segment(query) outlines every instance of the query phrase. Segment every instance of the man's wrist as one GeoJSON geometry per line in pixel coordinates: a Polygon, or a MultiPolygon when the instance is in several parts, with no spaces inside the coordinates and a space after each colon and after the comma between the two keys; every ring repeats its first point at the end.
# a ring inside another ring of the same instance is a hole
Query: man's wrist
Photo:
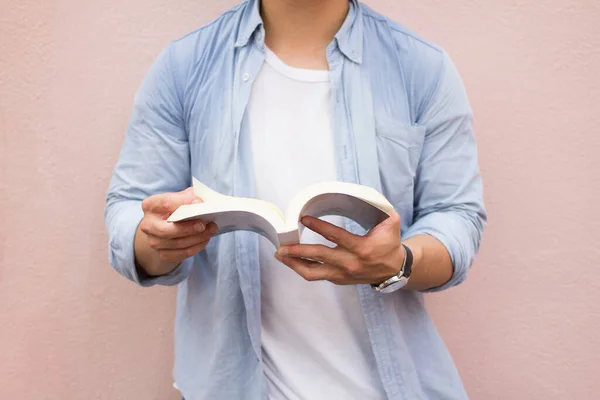
{"type": "Polygon", "coordinates": [[[179,266],[180,262],[165,261],[161,260],[157,252],[149,246],[147,235],[138,228],[134,238],[134,259],[135,267],[140,277],[153,278],[169,274],[179,266]]]}
{"type": "Polygon", "coordinates": [[[403,244],[407,246],[411,250],[413,257],[413,261],[411,274],[411,278],[403,289],[408,291],[413,290],[421,290],[423,275],[424,273],[427,277],[428,271],[421,271],[423,266],[425,250],[424,245],[422,244],[419,236],[416,236],[403,241],[403,244]]]}
{"type": "MultiPolygon", "coordinates": [[[[411,275],[413,262],[413,257],[411,249],[401,242],[399,252],[401,253],[398,258],[402,260],[399,272],[398,272],[380,283],[372,286],[375,289],[381,293],[389,293],[398,290],[406,285],[411,275]]],[[[394,265],[398,263],[398,261],[394,261],[394,265]]]]}
{"type": "Polygon", "coordinates": [[[423,247],[418,244],[414,242],[410,239],[406,240],[401,243],[410,250],[412,254],[412,264],[411,269],[412,269],[411,273],[414,273],[415,270],[418,269],[420,264],[423,257],[423,247]]]}

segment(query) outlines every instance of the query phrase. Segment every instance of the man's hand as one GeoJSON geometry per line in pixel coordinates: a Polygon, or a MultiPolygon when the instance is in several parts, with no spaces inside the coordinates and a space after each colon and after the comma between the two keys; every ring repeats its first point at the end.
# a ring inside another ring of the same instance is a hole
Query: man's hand
{"type": "Polygon", "coordinates": [[[200,198],[195,196],[192,187],[181,192],[157,194],[146,198],[142,203],[142,208],[144,212],[144,216],[138,227],[135,238],[135,255],[137,264],[149,275],[154,276],[167,274],[175,268],[179,263],[203,250],[212,236],[217,232],[218,228],[214,223],[206,225],[199,220],[170,223],[165,220],[181,205],[202,202],[200,198]]]}
{"type": "Polygon", "coordinates": [[[302,244],[283,246],[274,254],[277,259],[292,269],[308,281],[327,280],[339,285],[358,284],[378,284],[400,272],[405,255],[405,251],[401,244],[400,229],[400,216],[395,213],[375,227],[364,236],[358,236],[327,222],[311,217],[304,217],[301,221],[305,226],[337,245],[334,249],[324,245],[302,244]]]}

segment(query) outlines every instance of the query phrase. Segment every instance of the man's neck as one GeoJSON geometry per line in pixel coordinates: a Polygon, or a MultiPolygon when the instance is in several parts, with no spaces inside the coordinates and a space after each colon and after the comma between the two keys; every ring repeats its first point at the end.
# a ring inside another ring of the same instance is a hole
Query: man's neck
{"type": "Polygon", "coordinates": [[[284,61],[289,65],[300,68],[315,69],[327,69],[326,49],[343,23],[347,15],[349,7],[349,0],[261,0],[261,13],[264,24],[266,45],[284,61]]]}

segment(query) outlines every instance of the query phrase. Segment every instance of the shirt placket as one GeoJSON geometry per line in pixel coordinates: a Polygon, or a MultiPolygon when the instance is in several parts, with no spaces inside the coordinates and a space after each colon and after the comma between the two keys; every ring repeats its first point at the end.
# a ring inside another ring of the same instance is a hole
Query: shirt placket
{"type": "MultiPolygon", "coordinates": [[[[369,88],[364,86],[361,80],[360,66],[351,64],[344,65],[344,57],[333,47],[327,51],[331,71],[333,127],[337,153],[338,178],[345,182],[366,184],[381,191],[377,170],[378,166],[374,140],[374,131],[372,115],[369,111],[371,106],[369,88]],[[353,87],[344,87],[350,83],[353,87]]],[[[399,378],[397,362],[390,351],[389,343],[394,342],[389,336],[391,332],[382,301],[369,285],[358,285],[359,297],[373,351],[384,388],[389,399],[404,399],[402,385],[399,378]]],[[[352,221],[346,221],[346,229],[355,233],[361,234],[365,231],[357,224],[352,221]]]]}
{"type": "MultiPolygon", "coordinates": [[[[248,134],[248,125],[243,122],[249,102],[253,83],[260,70],[264,61],[264,53],[256,43],[252,41],[247,45],[238,49],[239,53],[235,70],[234,83],[232,126],[234,130],[234,172],[233,195],[237,197],[252,197],[254,193],[254,187],[248,177],[252,177],[252,161],[247,159],[249,153],[248,149],[242,148],[244,141],[248,134]]],[[[234,233],[236,262],[245,309],[249,336],[258,361],[262,359],[261,342],[260,271],[258,259],[258,253],[257,240],[248,240],[248,233],[239,231],[234,233]]]]}

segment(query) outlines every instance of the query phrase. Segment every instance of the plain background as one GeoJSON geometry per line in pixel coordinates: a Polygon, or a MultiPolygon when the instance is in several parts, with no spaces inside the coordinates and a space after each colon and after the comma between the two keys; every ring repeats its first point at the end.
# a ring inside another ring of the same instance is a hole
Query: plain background
{"type": "MultiPolygon", "coordinates": [[[[0,399],[179,399],[171,384],[174,288],[139,289],[113,271],[107,261],[107,240],[103,220],[104,196],[128,121],[134,95],[153,60],[166,44],[219,15],[235,1],[194,0],[16,1],[0,1],[0,399]]],[[[417,1],[369,0],[369,4],[447,49],[464,78],[476,116],[476,128],[490,221],[479,257],[465,285],[427,298],[428,308],[451,350],[472,399],[592,399],[600,397],[600,380],[597,375],[600,352],[600,217],[597,210],[600,202],[600,2],[595,0],[511,1],[421,0],[417,1]]]]}

